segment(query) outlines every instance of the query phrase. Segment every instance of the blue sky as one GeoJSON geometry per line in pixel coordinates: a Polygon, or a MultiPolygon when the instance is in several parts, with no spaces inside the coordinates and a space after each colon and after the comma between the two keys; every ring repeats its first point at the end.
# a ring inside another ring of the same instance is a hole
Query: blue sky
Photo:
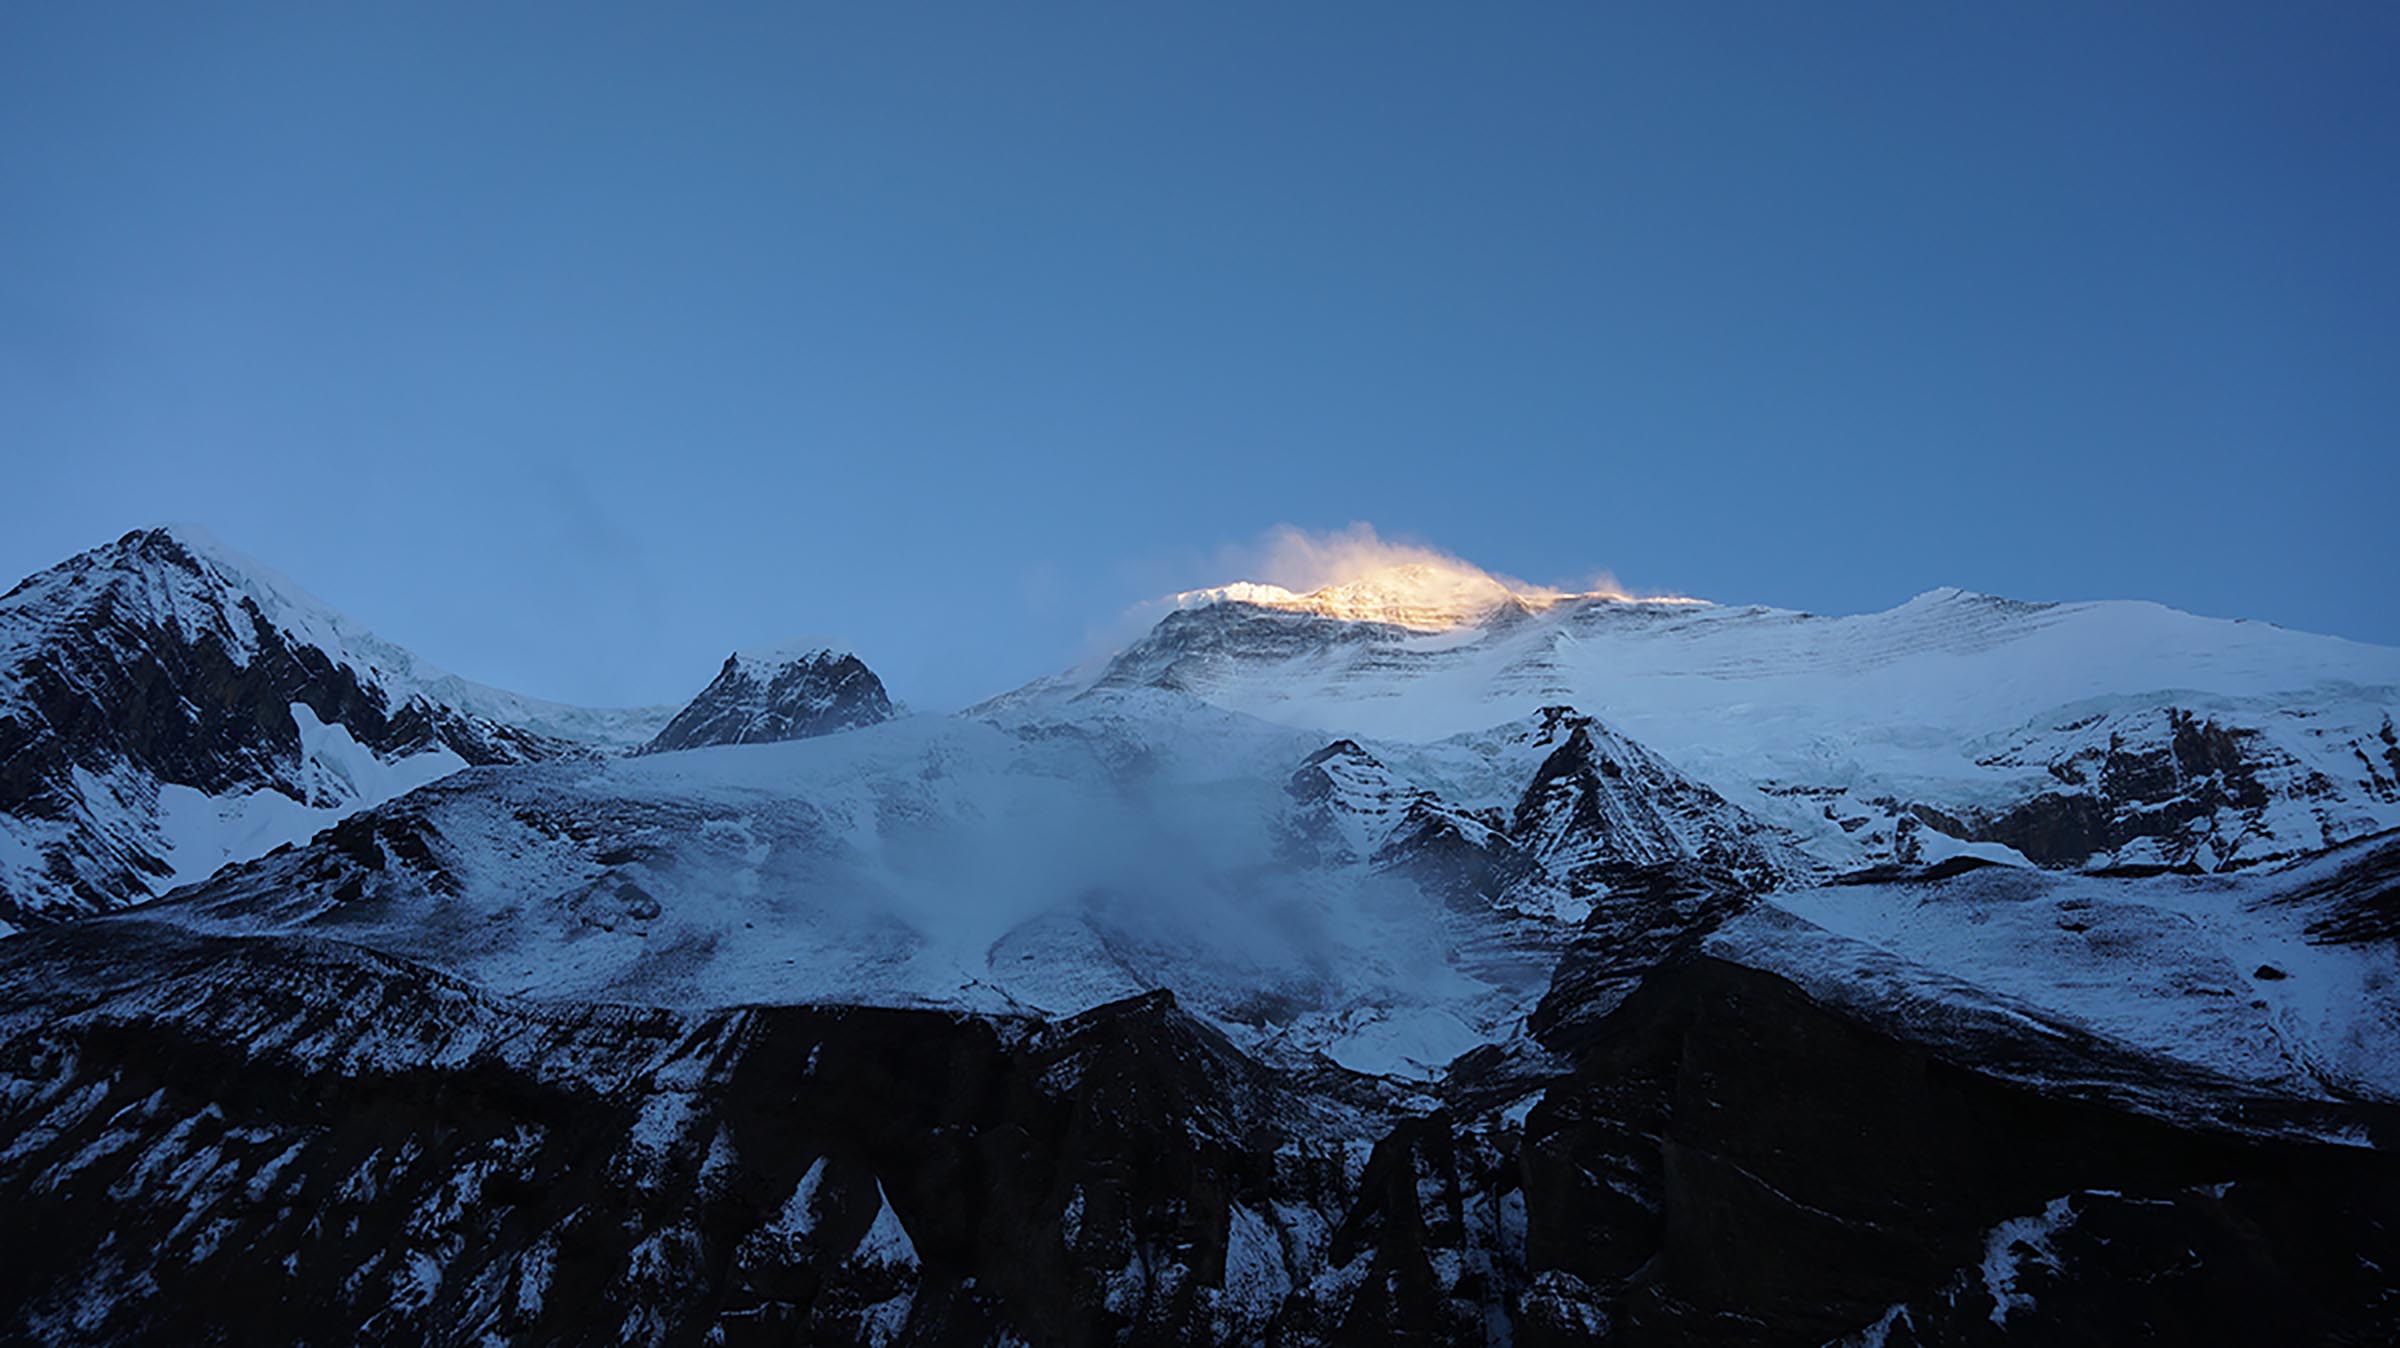
{"type": "Polygon", "coordinates": [[[1372,526],[1537,582],[1573,583],[1605,567],[1633,586],[1826,611],[1877,609],[1943,583],[2031,598],[2130,597],[2400,643],[2392,505],[2400,477],[2400,11],[2382,4],[1453,6],[8,6],[0,25],[0,571],[22,575],[142,522],[193,519],[439,663],[523,691],[592,702],[680,700],[734,647],[807,631],[848,635],[906,699],[946,707],[1071,662],[1141,598],[1227,579],[1268,529],[1372,526]]]}

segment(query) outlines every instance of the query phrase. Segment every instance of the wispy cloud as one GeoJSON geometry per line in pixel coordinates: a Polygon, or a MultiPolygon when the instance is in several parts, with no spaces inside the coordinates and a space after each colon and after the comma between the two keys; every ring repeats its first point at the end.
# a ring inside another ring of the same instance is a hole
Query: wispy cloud
{"type": "Polygon", "coordinates": [[[1252,542],[1220,549],[1220,581],[1254,580],[1305,593],[1330,586],[1349,584],[1397,566],[1422,565],[1453,574],[1486,578],[1528,598],[1599,594],[1621,598],[1664,597],[1639,595],[1624,586],[1607,570],[1592,571],[1579,585],[1559,586],[1533,583],[1482,567],[1457,555],[1412,539],[1384,537],[1372,524],[1359,520],[1338,531],[1311,531],[1280,524],[1252,542]]]}
{"type": "MultiPolygon", "coordinates": [[[[1356,583],[1399,566],[1429,567],[1448,580],[1479,579],[1495,583],[1530,601],[1596,594],[1625,599],[1674,599],[1674,594],[1637,592],[1621,584],[1612,572],[1596,569],[1577,583],[1562,586],[1533,583],[1485,568],[1455,554],[1411,538],[1386,536],[1370,523],[1358,520],[1338,530],[1310,530],[1287,524],[1277,525],[1251,540],[1223,545],[1205,554],[1187,558],[1173,569],[1204,588],[1248,581],[1272,585],[1301,594],[1356,583]]],[[[1122,611],[1114,620],[1095,626],[1088,635],[1086,657],[1113,651],[1140,636],[1177,605],[1181,595],[1156,594],[1122,611]]]]}

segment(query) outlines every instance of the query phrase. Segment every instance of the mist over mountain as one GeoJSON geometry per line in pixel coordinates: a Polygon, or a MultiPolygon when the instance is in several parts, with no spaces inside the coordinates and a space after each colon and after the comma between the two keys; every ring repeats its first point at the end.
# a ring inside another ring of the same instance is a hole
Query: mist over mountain
{"type": "Polygon", "coordinates": [[[2039,604],[1939,588],[1883,613],[1833,616],[1516,582],[1438,553],[1326,545],[1301,569],[1165,598],[1117,649],[951,715],[915,714],[845,642],[742,646],[684,707],[590,711],[514,696],[438,670],[196,529],[139,530],[24,580],[0,603],[0,1197],[21,1218],[0,1241],[0,1299],[11,1334],[39,1342],[189,1342],[219,1331],[305,1341],[1607,1343],[2365,1342],[2400,1333],[2388,1282],[2400,1201],[2400,651],[2126,602],[2039,604]]]}

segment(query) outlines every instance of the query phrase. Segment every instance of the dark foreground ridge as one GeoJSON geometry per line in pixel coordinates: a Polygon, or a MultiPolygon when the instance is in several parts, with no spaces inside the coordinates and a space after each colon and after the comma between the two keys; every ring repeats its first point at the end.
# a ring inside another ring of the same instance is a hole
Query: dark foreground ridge
{"type": "MultiPolygon", "coordinates": [[[[210,939],[129,916],[38,932],[0,946],[0,1339],[45,1342],[950,1344],[1269,1343],[1783,1344],[2220,1343],[2384,1343],[2400,1338],[2400,1176],[2389,1153],[2329,1138],[2391,1138],[2389,1116],[2363,1106],[2280,1113],[2247,1130],[2197,1126],[2129,1108],[2104,1088],[2035,1091],[1822,1006],[1782,978],[1705,955],[1673,958],[1597,1019],[1551,1010],[1572,1035],[1457,1073],[1447,1099],[1403,1101],[1385,1084],[1338,1071],[1273,1074],[1159,992],[1060,1020],[798,1005],[694,1014],[500,999],[416,965],[322,939],[210,939]]],[[[2232,1097],[2235,1088],[2193,1076],[2182,1087],[2232,1097]]]]}

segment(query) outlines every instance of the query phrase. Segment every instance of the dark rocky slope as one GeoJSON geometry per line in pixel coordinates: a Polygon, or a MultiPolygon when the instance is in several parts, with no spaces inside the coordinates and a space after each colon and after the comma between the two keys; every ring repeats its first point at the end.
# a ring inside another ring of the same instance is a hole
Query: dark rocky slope
{"type": "Polygon", "coordinates": [[[2036,1090],[1823,1006],[1779,978],[1708,956],[1674,958],[1611,1010],[1567,1037],[1462,1067],[1440,1101],[1402,1109],[1377,1084],[1330,1070],[1278,1078],[1158,994],[1057,1021],[830,1007],[751,1008],[697,1015],[496,1000],[414,966],[325,941],[203,939],[124,917],[0,943],[0,1305],[5,1337],[49,1343],[342,1342],[435,1343],[1422,1343],[1815,1344],[1880,1325],[1890,1343],[2387,1343],[2400,1328],[2389,1268],[2400,1267],[2400,1177],[2388,1152],[2316,1140],[2336,1128],[2385,1138],[2391,1120],[2364,1108],[2244,1098],[2234,1087],[2088,1045],[2086,1084],[2036,1090]],[[2135,1107],[2109,1081],[2166,1076],[2220,1122],[2198,1123],[2135,1107]]]}
{"type": "Polygon", "coordinates": [[[420,968],[329,942],[197,940],[142,921],[79,924],[0,943],[0,1207],[0,1337],[62,1343],[320,1342],[765,1342],[1074,1343],[1255,1336],[1320,1237],[1283,1217],[1332,1207],[1346,1183],[1342,1142],[1378,1111],[1369,1091],[1281,1086],[1162,994],[1052,1023],[890,1010],[784,1007],[681,1017],[626,1008],[537,1006],[489,998],[420,968]]]}
{"type": "Polygon", "coordinates": [[[2085,1077],[2040,1090],[1832,1011],[1775,976],[1703,956],[1657,972],[1606,1021],[1527,1120],[1522,1159],[1535,1285],[1522,1318],[1527,1343],[1585,1343],[1596,1328],[1618,1344],[1814,1344],[1882,1326],[1892,1343],[2384,1342],[2400,1331],[2400,1292],[2383,1272],[2400,1252],[2400,1166],[2387,1151],[2319,1139],[2349,1127],[2391,1143],[2398,1120],[2376,1110],[2303,1111],[2149,1061],[2117,1061],[2104,1043],[2055,1068],[2085,1077]],[[2155,1088],[2163,1079],[2249,1129],[2193,1125],[2132,1108],[2101,1082],[2117,1073],[2155,1088]]]}

